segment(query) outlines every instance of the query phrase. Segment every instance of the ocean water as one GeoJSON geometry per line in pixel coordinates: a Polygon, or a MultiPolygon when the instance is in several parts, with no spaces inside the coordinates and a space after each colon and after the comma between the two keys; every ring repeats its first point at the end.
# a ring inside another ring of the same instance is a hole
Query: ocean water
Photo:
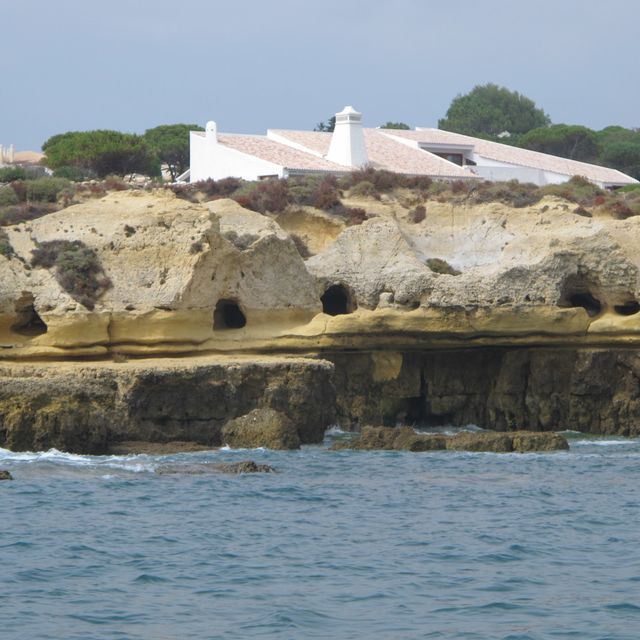
{"type": "Polygon", "coordinates": [[[88,457],[52,452],[37,454],[0,451],[0,468],[10,470],[16,480],[0,483],[0,636],[1,640],[279,638],[373,638],[636,639],[640,637],[640,441],[611,438],[592,439],[573,434],[570,451],[546,454],[429,453],[328,451],[322,446],[307,447],[297,452],[221,451],[163,456],[88,457]],[[248,460],[274,465],[281,473],[246,475],[157,475],[157,465],[248,460]]]}

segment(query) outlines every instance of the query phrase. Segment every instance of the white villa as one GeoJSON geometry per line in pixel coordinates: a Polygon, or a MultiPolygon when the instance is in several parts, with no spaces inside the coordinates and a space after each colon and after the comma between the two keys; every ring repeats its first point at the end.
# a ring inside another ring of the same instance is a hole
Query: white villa
{"type": "Polygon", "coordinates": [[[418,128],[414,130],[372,129],[362,127],[362,115],[348,105],[337,116],[333,133],[269,129],[265,135],[224,134],[218,132],[215,121],[208,122],[205,131],[190,132],[190,170],[179,178],[193,182],[213,178],[235,177],[253,180],[313,173],[343,174],[366,165],[408,175],[424,175],[435,179],[508,181],[515,180],[541,185],[563,183],[577,174],[604,188],[612,188],[639,182],[620,171],[432,128],[418,128]]]}

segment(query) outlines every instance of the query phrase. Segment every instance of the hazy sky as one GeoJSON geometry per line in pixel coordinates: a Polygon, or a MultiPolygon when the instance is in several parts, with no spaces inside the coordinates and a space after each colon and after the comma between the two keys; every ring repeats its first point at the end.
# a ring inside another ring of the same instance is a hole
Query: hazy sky
{"type": "Polygon", "coordinates": [[[637,76],[640,57],[640,0],[323,0],[316,2],[285,0],[104,0],[0,0],[0,144],[15,143],[19,149],[37,149],[51,135],[65,131],[107,128],[140,133],[159,124],[216,120],[221,132],[262,133],[269,127],[309,129],[349,103],[363,112],[365,126],[377,126],[391,119],[415,126],[437,126],[455,95],[469,92],[475,85],[493,82],[529,96],[557,122],[581,124],[598,129],[611,124],[640,127],[640,83],[637,76]]]}

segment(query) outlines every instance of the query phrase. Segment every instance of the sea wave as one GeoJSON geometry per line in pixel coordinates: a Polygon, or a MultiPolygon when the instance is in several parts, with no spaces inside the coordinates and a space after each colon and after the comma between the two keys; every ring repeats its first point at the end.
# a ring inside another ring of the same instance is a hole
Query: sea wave
{"type": "Polygon", "coordinates": [[[632,439],[628,438],[606,439],[589,438],[585,439],[571,440],[571,446],[602,446],[625,446],[630,447],[638,445],[640,443],[640,439],[634,438],[632,439]]]}

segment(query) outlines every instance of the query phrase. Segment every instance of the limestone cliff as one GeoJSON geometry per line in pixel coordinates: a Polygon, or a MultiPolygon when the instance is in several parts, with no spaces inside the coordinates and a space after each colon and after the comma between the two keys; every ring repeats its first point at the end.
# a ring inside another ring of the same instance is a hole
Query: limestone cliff
{"type": "Polygon", "coordinates": [[[291,209],[276,216],[259,215],[226,198],[198,204],[176,198],[170,190],[118,192],[4,229],[10,249],[0,254],[0,358],[6,360],[0,397],[0,446],[74,446],[78,450],[103,451],[124,440],[191,440],[209,445],[221,442],[224,425],[263,407],[284,414],[271,419],[274,433],[287,431],[286,442],[313,442],[336,417],[343,426],[358,428],[365,423],[473,423],[501,428],[572,429],[635,434],[640,424],[636,348],[640,343],[640,217],[583,216],[559,197],[548,196],[534,205],[516,209],[497,203],[474,205],[429,201],[425,219],[415,224],[401,198],[358,203],[369,208],[370,219],[355,227],[332,215],[307,208],[291,209]],[[259,358],[277,354],[321,356],[329,361],[289,360],[297,375],[274,373],[259,358]],[[163,370],[159,360],[131,360],[174,355],[208,355],[206,382],[197,382],[202,371],[194,359],[163,370]],[[223,355],[247,355],[258,369],[243,364],[242,375],[220,392],[211,390],[235,369],[223,355]],[[244,385],[257,376],[261,380],[251,402],[244,402],[244,385]],[[65,362],[64,367],[35,363],[9,364],[30,359],[65,362]],[[305,261],[298,250],[302,241],[313,255],[305,261]],[[141,383],[146,400],[135,400],[141,383]],[[72,362],[71,358],[92,358],[97,362],[72,362]],[[313,397],[308,406],[292,398],[313,397]]]}

